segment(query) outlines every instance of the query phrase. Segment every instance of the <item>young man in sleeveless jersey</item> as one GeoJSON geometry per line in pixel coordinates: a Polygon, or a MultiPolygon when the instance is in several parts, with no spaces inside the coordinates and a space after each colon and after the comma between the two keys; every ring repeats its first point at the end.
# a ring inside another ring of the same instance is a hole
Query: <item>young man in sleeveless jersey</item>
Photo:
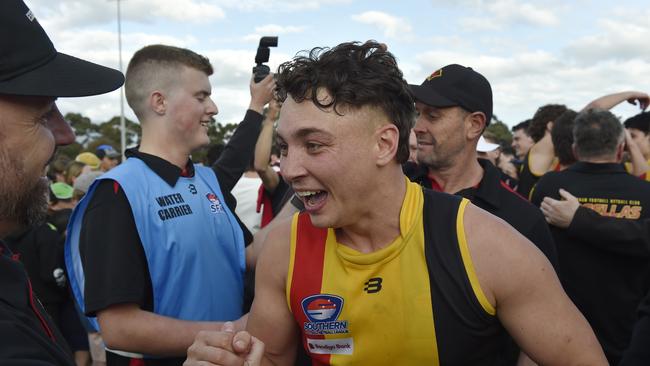
{"type": "MultiPolygon", "coordinates": [[[[189,351],[187,365],[212,364],[291,365],[299,342],[308,351],[314,365],[494,365],[502,334],[506,329],[533,360],[545,365],[606,365],[603,353],[586,321],[564,293],[550,263],[536,247],[505,223],[460,197],[428,190],[410,182],[403,174],[400,165],[408,159],[408,138],[415,111],[412,97],[395,60],[384,45],[371,41],[364,43],[345,43],[330,49],[316,49],[281,66],[278,75],[279,96],[286,98],[282,107],[278,128],[282,174],[305,204],[305,211],[269,234],[257,267],[256,296],[245,332],[235,334],[229,331],[200,333],[189,351]]],[[[468,114],[461,127],[480,135],[485,116],[481,112],[468,114]]]]}

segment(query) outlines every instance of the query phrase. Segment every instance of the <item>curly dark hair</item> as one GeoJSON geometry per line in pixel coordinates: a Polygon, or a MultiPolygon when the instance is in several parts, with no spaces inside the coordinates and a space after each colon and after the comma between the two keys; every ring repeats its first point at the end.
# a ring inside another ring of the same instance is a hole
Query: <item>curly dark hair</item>
{"type": "Polygon", "coordinates": [[[367,106],[373,106],[381,109],[399,130],[399,139],[396,158],[399,163],[407,162],[409,154],[408,141],[410,130],[414,124],[415,112],[414,101],[402,73],[398,67],[395,57],[387,51],[385,46],[375,41],[368,41],[362,44],[358,42],[343,43],[333,48],[316,47],[309,51],[303,51],[291,60],[280,65],[276,77],[276,93],[279,100],[283,101],[289,96],[298,103],[309,100],[322,110],[331,108],[341,116],[341,106],[357,109],[367,106]],[[325,102],[316,98],[320,89],[325,89],[331,98],[325,102]]]}
{"type": "Polygon", "coordinates": [[[563,113],[568,109],[565,105],[553,104],[549,104],[543,106],[538,109],[534,115],[528,128],[528,134],[536,143],[544,137],[547,124],[554,121],[563,113]]]}
{"type": "Polygon", "coordinates": [[[624,123],[625,128],[633,128],[641,131],[647,135],[650,131],[650,112],[643,112],[627,119],[624,123]]]}
{"type": "Polygon", "coordinates": [[[570,109],[568,109],[557,118],[554,123],[551,132],[551,136],[554,147],[555,154],[558,158],[560,165],[567,166],[576,162],[575,156],[573,152],[573,131],[574,121],[578,114],[577,112],[570,109]]]}

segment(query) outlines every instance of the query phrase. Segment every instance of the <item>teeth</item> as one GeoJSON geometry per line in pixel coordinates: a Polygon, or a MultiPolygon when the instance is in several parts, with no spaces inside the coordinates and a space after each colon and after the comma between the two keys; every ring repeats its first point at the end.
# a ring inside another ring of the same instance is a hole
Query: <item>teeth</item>
{"type": "Polygon", "coordinates": [[[318,191],[303,191],[299,192],[296,192],[297,195],[301,197],[305,197],[317,194],[320,192],[318,191]]]}

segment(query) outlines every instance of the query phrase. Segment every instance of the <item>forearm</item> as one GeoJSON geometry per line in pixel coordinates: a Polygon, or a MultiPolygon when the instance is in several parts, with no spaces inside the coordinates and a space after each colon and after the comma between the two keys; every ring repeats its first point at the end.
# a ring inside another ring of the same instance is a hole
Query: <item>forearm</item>
{"type": "Polygon", "coordinates": [[[256,171],[258,172],[265,170],[268,166],[272,147],[273,143],[272,139],[273,137],[273,121],[266,118],[262,124],[261,132],[260,131],[255,148],[254,166],[256,171]]]}
{"type": "MultiPolygon", "coordinates": [[[[184,356],[188,348],[192,343],[198,332],[202,330],[219,330],[223,323],[219,322],[195,322],[176,319],[160,315],[129,306],[121,306],[117,305],[103,311],[98,314],[102,336],[108,348],[123,351],[161,356],[184,356]]],[[[237,321],[236,325],[242,329],[242,321],[237,321]]]]}
{"type": "Polygon", "coordinates": [[[220,157],[212,167],[215,172],[222,191],[230,191],[238,181],[253,157],[255,144],[260,131],[260,125],[262,121],[262,115],[254,110],[248,110],[243,120],[239,125],[225,147],[220,157]]]}
{"type": "Polygon", "coordinates": [[[579,207],[571,223],[567,229],[567,234],[572,237],[577,238],[603,250],[619,254],[646,257],[650,256],[650,220],[633,220],[604,217],[594,211],[584,207],[579,207]]]}
{"type": "Polygon", "coordinates": [[[638,94],[638,92],[626,91],[624,92],[614,93],[600,97],[592,101],[585,106],[582,110],[583,111],[590,109],[601,109],[608,110],[621,103],[622,102],[634,97],[638,94]]]}

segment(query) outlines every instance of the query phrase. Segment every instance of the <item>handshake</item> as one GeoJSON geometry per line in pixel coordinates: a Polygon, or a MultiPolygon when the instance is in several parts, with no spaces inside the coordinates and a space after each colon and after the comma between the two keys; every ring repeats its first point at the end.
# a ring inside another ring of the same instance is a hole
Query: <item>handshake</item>
{"type": "Polygon", "coordinates": [[[244,331],[235,332],[235,328],[233,322],[227,322],[222,325],[221,331],[202,331],[198,333],[193,344],[188,349],[187,358],[183,365],[188,366],[210,365],[229,366],[259,366],[263,357],[265,346],[263,342],[244,331]]]}

